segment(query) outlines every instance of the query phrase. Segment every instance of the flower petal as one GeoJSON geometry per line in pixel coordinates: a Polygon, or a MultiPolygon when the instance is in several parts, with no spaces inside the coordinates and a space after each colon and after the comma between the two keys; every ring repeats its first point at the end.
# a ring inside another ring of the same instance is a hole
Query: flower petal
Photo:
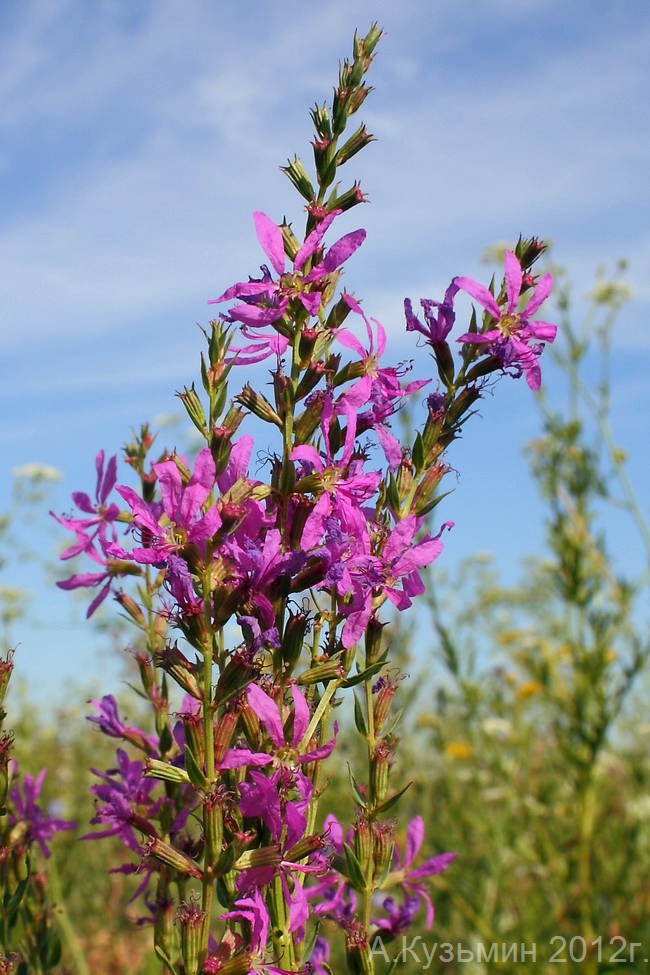
{"type": "Polygon", "coordinates": [[[285,257],[284,242],[280,228],[263,212],[257,211],[253,214],[257,235],[260,243],[277,274],[282,275],[285,269],[285,257]]]}

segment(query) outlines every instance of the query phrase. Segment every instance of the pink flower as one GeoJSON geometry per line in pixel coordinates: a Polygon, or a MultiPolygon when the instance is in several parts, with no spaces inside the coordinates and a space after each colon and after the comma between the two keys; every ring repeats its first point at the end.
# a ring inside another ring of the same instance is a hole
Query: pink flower
{"type": "Polygon", "coordinates": [[[430,564],[441,554],[443,547],[440,537],[444,529],[453,527],[453,522],[446,522],[435,537],[427,535],[419,541],[414,541],[422,522],[413,513],[400,520],[393,530],[387,540],[382,553],[384,580],[383,590],[390,601],[401,611],[411,606],[413,596],[424,594],[425,586],[418,571],[430,564]],[[396,586],[401,580],[401,589],[396,586]]]}
{"type": "Polygon", "coordinates": [[[70,516],[58,516],[50,512],[55,519],[67,529],[76,532],[77,542],[63,552],[60,558],[66,560],[84,552],[102,565],[105,561],[95,548],[96,544],[102,546],[107,540],[107,532],[110,526],[111,540],[116,541],[116,536],[114,524],[121,512],[115,503],[107,504],[108,498],[116,483],[117,475],[117,458],[112,456],[104,469],[104,452],[99,450],[95,461],[97,476],[94,504],[86,492],[74,492],[72,496],[74,503],[80,511],[92,517],[82,518],[70,516]]]}
{"type": "MultiPolygon", "coordinates": [[[[254,214],[254,218],[258,239],[278,278],[274,279],[267,266],[262,266],[262,279],[238,282],[208,304],[239,299],[243,302],[229,309],[228,316],[231,321],[238,321],[249,327],[261,327],[273,324],[282,317],[291,299],[297,298],[312,317],[318,313],[322,296],[321,291],[310,286],[339,268],[363,242],[367,233],[361,229],[345,235],[332,245],[322,260],[305,275],[302,273],[307,260],[315,254],[320,247],[325,233],[340,211],[328,214],[308,236],[294,259],[292,272],[286,272],[286,258],[282,230],[266,215],[259,211],[254,214]]],[[[263,357],[250,346],[241,353],[263,357]]],[[[270,343],[266,354],[278,351],[278,347],[270,343]]],[[[260,361],[252,357],[248,361],[260,361]]]]}
{"type": "Polygon", "coordinates": [[[426,921],[428,928],[432,926],[434,915],[434,909],[428,893],[421,881],[428,877],[443,873],[458,854],[452,853],[443,853],[428,859],[418,867],[410,868],[421,849],[424,836],[424,823],[421,816],[417,816],[410,822],[407,832],[404,859],[403,863],[396,847],[395,852],[395,867],[391,874],[391,880],[394,884],[402,887],[407,897],[412,897],[416,895],[424,900],[427,906],[426,921]]]}
{"type": "Polygon", "coordinates": [[[160,487],[162,501],[149,504],[142,499],[137,492],[127,486],[120,486],[116,489],[128,503],[133,513],[133,526],[140,531],[149,543],[146,547],[136,548],[130,554],[117,546],[111,546],[110,553],[118,558],[130,558],[139,563],[156,564],[164,562],[169,556],[189,545],[195,545],[202,549],[205,541],[213,536],[221,525],[221,519],[217,507],[213,505],[205,513],[202,508],[215,486],[215,465],[209,448],[204,448],[197,456],[193,473],[188,483],[184,486],[180,472],[175,462],[171,460],[153,465],[160,487]]]}
{"type": "Polygon", "coordinates": [[[365,397],[359,405],[354,405],[354,416],[348,419],[348,428],[356,432],[373,428],[386,456],[390,470],[395,470],[402,461],[402,452],[399,442],[390,432],[385,421],[399,409],[401,399],[428,384],[429,380],[413,381],[403,388],[399,377],[406,372],[408,367],[380,367],[380,361],[386,346],[386,334],[382,325],[373,319],[377,329],[376,349],[372,327],[361,307],[353,296],[347,293],[342,296],[350,309],[363,318],[368,336],[368,349],[347,329],[339,329],[336,335],[338,341],[358,354],[364,366],[364,377],[370,378],[370,389],[365,391],[365,397]],[[358,415],[359,406],[369,402],[370,409],[358,415]]]}
{"type": "Polygon", "coordinates": [[[538,361],[544,342],[553,342],[556,336],[557,326],[544,321],[532,320],[532,316],[551,292],[553,281],[549,273],[542,275],[525,308],[519,313],[516,309],[521,295],[524,278],[522,268],[518,258],[511,251],[505,250],[505,275],[507,304],[504,308],[499,306],[493,294],[483,285],[469,278],[463,277],[454,278],[453,284],[477,300],[494,320],[494,326],[483,333],[468,332],[458,338],[459,342],[488,345],[487,352],[498,358],[503,368],[513,367],[516,375],[526,374],[526,381],[531,389],[538,390],[541,384],[541,372],[538,361]]]}

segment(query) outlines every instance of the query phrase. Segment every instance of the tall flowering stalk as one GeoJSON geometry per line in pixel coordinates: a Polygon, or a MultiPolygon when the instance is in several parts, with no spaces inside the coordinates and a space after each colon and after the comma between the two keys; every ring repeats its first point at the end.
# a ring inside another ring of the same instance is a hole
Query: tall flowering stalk
{"type": "Polygon", "coordinates": [[[90,613],[111,593],[143,637],[137,655],[143,690],[153,709],[155,734],[129,725],[110,695],[96,702],[92,721],[121,743],[113,770],[97,770],[95,837],[118,835],[132,854],[120,870],[137,875],[154,928],[154,947],[170,973],[329,972],[327,934],[338,926],[344,937],[349,971],[368,973],[423,907],[429,924],[434,920],[426,879],[447,868],[453,853],[417,863],[425,825],[418,816],[407,829],[405,853],[396,851],[393,811],[404,789],[390,781],[397,742],[392,704],[399,681],[391,671],[380,612],[386,601],[402,612],[425,590],[420,572],[441,554],[443,526],[427,528],[448,468],[443,456],[496,373],[524,374],[535,387],[543,342],[553,341],[553,326],[528,320],[551,286],[544,276],[523,312],[517,312],[520,296],[536,286],[530,268],[544,246],[522,239],[506,257],[506,283],[497,294],[466,278],[455,278],[442,301],[423,300],[423,322],[406,302],[407,328],[420,334],[434,356],[439,384],[427,396],[425,421],[411,444],[401,444],[393,424],[401,407],[432,381],[405,381],[406,368],[383,365],[386,334],[353,294],[339,287],[343,267],[365,240],[364,229],[336,235],[338,217],[366,200],[357,181],[342,192],[338,171],[373,139],[362,124],[350,135],[347,126],[370,91],[364,80],[382,32],[374,24],[365,37],[355,36],[352,60],[343,62],[331,106],[314,107],[314,179],[296,156],[283,170],[306,203],[305,233],[257,211],[253,222],[265,260],[260,274],[228,286],[213,302],[221,311],[206,329],[199,392],[194,384],[177,394],[205,444],[192,461],[168,451],[151,462],[152,438],[146,426],[126,449],[126,460],[140,480],[137,487],[120,484],[115,461],[98,455],[96,496],[74,495],[80,514],[58,518],[76,537],[64,557],[85,554],[95,563],[95,572],[74,574],[62,587],[96,589],[90,613]],[[320,826],[319,803],[326,785],[325,764],[336,748],[338,729],[332,711],[353,702],[356,726],[366,742],[367,768],[351,775],[358,813],[348,832],[331,816],[320,826]],[[455,321],[454,298],[463,289],[486,309],[479,327],[475,313],[455,355],[448,340],[455,321]],[[249,414],[267,427],[267,468],[250,471],[253,438],[238,430],[249,414]],[[264,360],[270,366],[271,392],[268,396],[244,381],[230,400],[228,386],[243,368],[264,360]],[[180,706],[170,703],[170,680],[183,692],[180,706]]]}

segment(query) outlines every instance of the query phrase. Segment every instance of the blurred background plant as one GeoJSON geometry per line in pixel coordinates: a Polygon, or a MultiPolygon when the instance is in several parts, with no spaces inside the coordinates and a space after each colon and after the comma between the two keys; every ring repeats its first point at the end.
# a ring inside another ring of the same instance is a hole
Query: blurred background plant
{"type": "MultiPolygon", "coordinates": [[[[561,320],[550,397],[540,396],[541,433],[526,449],[531,472],[545,506],[545,546],[528,559],[516,585],[500,585],[497,560],[478,555],[451,576],[437,567],[430,581],[426,608],[392,626],[393,651],[401,671],[411,674],[398,688],[407,715],[400,730],[403,782],[413,781],[402,800],[403,823],[418,813],[427,820],[427,856],[445,848],[460,854],[450,873],[434,879],[435,932],[419,931],[430,952],[434,943],[454,945],[451,961],[433,960],[428,970],[478,972],[556,971],[549,959],[565,960],[564,972],[608,972],[624,958],[628,971],[641,971],[650,948],[650,880],[647,872],[650,832],[650,723],[645,712],[649,644],[646,619],[650,534],[610,426],[611,393],[608,370],[612,332],[618,312],[629,297],[622,263],[612,275],[599,272],[584,321],[578,327],[570,285],[557,288],[561,320]],[[633,520],[644,555],[644,568],[634,575],[612,527],[622,513],[633,520]],[[513,944],[537,947],[535,964],[512,953],[513,944]],[[631,961],[630,943],[644,945],[644,950],[631,961]],[[457,945],[467,952],[459,964],[457,945]]],[[[54,841],[49,888],[54,922],[64,935],[60,972],[159,973],[161,964],[148,953],[149,935],[133,922],[143,912],[127,901],[135,880],[105,871],[112,861],[107,846],[80,841],[92,815],[89,766],[104,768],[110,763],[111,744],[83,721],[84,701],[43,714],[22,703],[20,697],[13,704],[16,750],[22,772],[35,775],[44,764],[53,770],[43,783],[43,806],[79,823],[79,833],[65,832],[54,841]]],[[[344,748],[337,778],[329,790],[327,810],[346,822],[351,814],[344,748]]],[[[415,947],[398,962],[400,973],[421,971],[427,957],[415,947]]],[[[493,508],[507,532],[509,506],[526,504],[526,498],[505,498],[493,508]]],[[[351,731],[345,746],[351,754],[361,745],[351,731]]],[[[18,514],[2,522],[3,542],[18,514]]],[[[3,610],[4,640],[12,617],[3,610]]],[[[396,955],[402,946],[398,938],[386,951],[396,955]]]]}

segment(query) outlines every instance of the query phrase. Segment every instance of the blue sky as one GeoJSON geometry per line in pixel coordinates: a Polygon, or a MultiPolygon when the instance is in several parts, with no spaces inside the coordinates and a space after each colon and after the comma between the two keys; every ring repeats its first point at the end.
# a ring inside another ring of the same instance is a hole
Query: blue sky
{"type": "MultiPolygon", "coordinates": [[[[359,178],[372,203],[342,218],[344,230],[364,225],[369,238],[347,267],[346,284],[387,327],[395,360],[416,355],[416,370],[428,365],[403,336],[402,298],[439,297],[453,275],[486,276],[479,257],[488,244],[530,234],[553,239],[555,259],[568,267],[580,295],[592,285],[594,267],[628,257],[635,296],[616,333],[614,351],[614,418],[617,437],[628,450],[639,499],[648,511],[647,415],[650,354],[650,204],[648,194],[650,8],[645,0],[389,0],[320,0],[319,4],[194,0],[4,0],[0,8],[0,282],[2,505],[6,509],[13,467],[36,461],[56,466],[65,474],[52,503],[62,511],[72,490],[92,488],[95,451],[116,452],[139,422],[178,410],[173,391],[194,380],[202,340],[195,323],[209,320],[207,300],[255,270],[261,261],[250,214],[257,209],[301,223],[300,200],[277,169],[297,151],[308,163],[309,106],[330,96],[339,60],[350,52],[352,33],[377,19],[386,29],[370,79],[375,88],[362,113],[378,141],[349,164],[350,179],[359,178]]],[[[462,475],[443,515],[457,522],[447,541],[448,566],[475,550],[498,551],[507,573],[540,542],[540,512],[521,457],[521,447],[538,429],[538,409],[524,383],[503,383],[449,458],[462,475]]],[[[83,681],[97,668],[96,637],[70,618],[69,597],[48,585],[32,606],[32,621],[16,633],[18,667],[40,694],[55,693],[73,673],[83,681]]],[[[22,569],[0,582],[33,585],[33,569],[22,569]]],[[[622,539],[633,562],[643,557],[632,533],[622,539]]],[[[53,552],[56,540],[50,534],[39,544],[53,552]]]]}

